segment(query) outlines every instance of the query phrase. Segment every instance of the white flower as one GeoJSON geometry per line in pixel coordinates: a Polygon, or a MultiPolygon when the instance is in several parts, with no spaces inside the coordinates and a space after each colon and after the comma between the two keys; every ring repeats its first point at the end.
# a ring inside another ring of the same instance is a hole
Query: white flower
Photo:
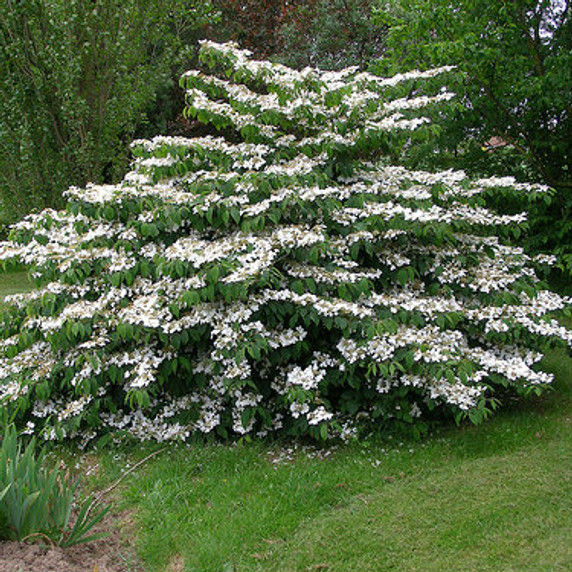
{"type": "Polygon", "coordinates": [[[308,413],[307,417],[309,425],[316,425],[324,421],[330,420],[333,416],[333,414],[327,411],[323,406],[320,406],[309,413],[308,413]]]}

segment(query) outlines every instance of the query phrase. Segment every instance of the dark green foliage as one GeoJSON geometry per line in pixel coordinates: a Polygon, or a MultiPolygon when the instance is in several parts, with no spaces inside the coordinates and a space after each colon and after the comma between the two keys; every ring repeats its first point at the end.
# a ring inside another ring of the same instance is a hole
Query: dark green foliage
{"type": "Polygon", "coordinates": [[[537,180],[554,187],[555,193],[550,203],[537,203],[532,209],[530,246],[536,250],[552,251],[560,255],[561,263],[571,270],[572,213],[572,11],[568,2],[520,0],[509,2],[465,0],[453,3],[446,0],[407,0],[378,4],[377,21],[386,33],[387,49],[384,60],[375,66],[378,71],[395,72],[413,68],[447,64],[458,65],[456,80],[448,85],[459,95],[456,104],[451,105],[440,121],[442,129],[434,139],[409,149],[408,158],[413,165],[444,168],[453,165],[481,174],[508,174],[520,176],[521,180],[537,180]]]}
{"type": "Polygon", "coordinates": [[[363,69],[368,67],[373,60],[382,56],[385,44],[385,29],[375,24],[371,18],[372,0],[319,0],[306,2],[290,12],[280,29],[281,50],[277,60],[294,67],[314,66],[324,69],[341,69],[349,66],[356,65],[363,69]]]}
{"type": "MultiPolygon", "coordinates": [[[[34,209],[62,205],[61,194],[69,185],[118,180],[123,173],[128,161],[128,145],[138,128],[155,118],[146,119],[146,112],[152,113],[157,94],[168,92],[190,52],[184,45],[211,14],[210,4],[191,0],[148,1],[136,0],[101,0],[95,3],[82,0],[26,1],[5,0],[0,6],[0,221],[11,221],[34,209]]],[[[160,131],[164,129],[164,119],[160,116],[156,118],[160,131]]]]}
{"type": "Polygon", "coordinates": [[[209,37],[218,41],[232,40],[249,49],[259,58],[271,59],[296,68],[308,66],[338,70],[355,64],[365,69],[372,60],[381,56],[384,45],[384,33],[371,18],[372,0],[213,0],[214,5],[222,12],[221,24],[209,29],[209,37]]]}

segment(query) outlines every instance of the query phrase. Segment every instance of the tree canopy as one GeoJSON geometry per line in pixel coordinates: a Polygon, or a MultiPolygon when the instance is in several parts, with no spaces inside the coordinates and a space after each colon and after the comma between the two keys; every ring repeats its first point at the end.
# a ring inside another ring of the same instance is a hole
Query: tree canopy
{"type": "MultiPolygon", "coordinates": [[[[214,16],[209,2],[189,0],[149,1],[133,0],[88,2],[75,0],[27,1],[6,0],[0,3],[0,220],[14,221],[32,210],[63,205],[62,193],[71,184],[82,185],[88,182],[110,182],[120,180],[128,164],[128,145],[136,132],[146,121],[159,95],[167,90],[174,99],[172,88],[192,47],[193,33],[214,16]]],[[[163,119],[173,106],[166,97],[162,109],[151,118],[157,126],[165,127],[163,119]]]]}
{"type": "Polygon", "coordinates": [[[458,96],[457,103],[449,108],[441,119],[442,133],[433,146],[442,152],[436,155],[420,148],[412,151],[417,164],[428,166],[429,162],[447,161],[476,172],[486,173],[500,170],[548,184],[556,191],[548,208],[538,204],[532,213],[532,243],[534,247],[557,251],[572,270],[572,115],[572,10],[568,1],[544,0],[492,1],[405,0],[397,2],[379,2],[376,19],[386,31],[386,56],[375,65],[380,72],[397,72],[406,68],[453,64],[459,72],[449,86],[458,96]],[[486,145],[493,138],[507,146],[495,155],[486,145]]]}

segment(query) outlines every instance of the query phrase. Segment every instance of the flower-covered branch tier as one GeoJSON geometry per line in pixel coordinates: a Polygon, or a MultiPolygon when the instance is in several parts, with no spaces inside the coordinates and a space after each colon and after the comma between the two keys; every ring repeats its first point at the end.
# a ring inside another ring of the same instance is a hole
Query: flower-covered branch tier
{"type": "Polygon", "coordinates": [[[478,422],[496,405],[499,388],[525,393],[542,390],[552,378],[537,368],[544,348],[551,343],[572,344],[572,334],[549,316],[571,305],[572,301],[546,290],[535,274],[535,266],[553,262],[548,258],[531,258],[508,240],[526,225],[525,213],[496,214],[486,207],[490,193],[541,196],[550,190],[504,178],[472,180],[457,170],[431,174],[388,164],[381,154],[398,131],[418,129],[429,121],[418,112],[453,96],[445,90],[403,99],[395,88],[435,77],[449,68],[382,78],[351,68],[340,72],[298,71],[267,62],[256,62],[234,45],[203,42],[201,54],[207,70],[190,72],[181,79],[189,97],[186,113],[221,130],[224,136],[163,137],[133,142],[134,165],[121,184],[69,189],[67,211],[44,211],[26,218],[11,230],[10,240],[0,245],[0,259],[30,266],[39,286],[32,293],[10,296],[0,339],[0,402],[45,438],[123,431],[140,439],[185,439],[195,432],[243,435],[281,431],[320,438],[350,435],[362,424],[406,423],[419,427],[441,412],[478,422]]]}

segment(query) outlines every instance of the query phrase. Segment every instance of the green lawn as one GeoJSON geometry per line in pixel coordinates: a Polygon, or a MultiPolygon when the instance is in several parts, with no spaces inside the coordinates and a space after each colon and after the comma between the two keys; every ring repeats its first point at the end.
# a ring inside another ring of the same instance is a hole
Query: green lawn
{"type": "Polygon", "coordinates": [[[28,277],[27,272],[21,271],[12,271],[14,272],[0,273],[0,304],[4,297],[7,295],[15,294],[29,291],[33,287],[28,277]]]}
{"type": "MultiPolygon", "coordinates": [[[[132,536],[146,571],[186,571],[223,572],[321,570],[341,572],[406,571],[520,572],[572,570],[572,359],[564,350],[551,350],[542,367],[557,374],[553,391],[541,397],[510,402],[483,426],[444,427],[421,443],[376,435],[365,441],[322,451],[289,443],[229,445],[150,445],[108,448],[86,457],[83,463],[100,467],[87,481],[88,487],[98,491],[116,481],[125,470],[157,449],[162,451],[126,477],[113,493],[118,511],[136,515],[132,536]]],[[[24,291],[30,287],[23,273],[0,274],[0,293],[24,291]]]]}

